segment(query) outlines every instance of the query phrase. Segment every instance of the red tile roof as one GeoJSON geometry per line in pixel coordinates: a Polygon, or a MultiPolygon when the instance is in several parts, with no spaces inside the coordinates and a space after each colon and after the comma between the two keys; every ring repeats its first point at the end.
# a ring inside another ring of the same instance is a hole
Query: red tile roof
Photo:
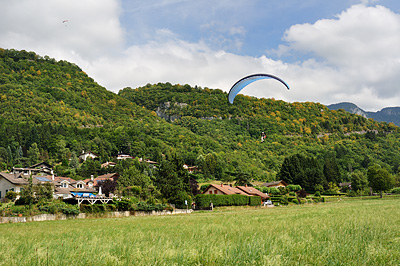
{"type": "Polygon", "coordinates": [[[230,185],[226,185],[220,184],[222,185],[217,185],[211,184],[203,193],[204,195],[204,192],[208,191],[210,187],[212,187],[218,190],[224,194],[226,195],[239,194],[249,196],[248,194],[243,191],[238,189],[234,187],[228,186],[230,185]]]}
{"type": "Polygon", "coordinates": [[[237,186],[236,188],[241,190],[250,195],[256,196],[260,196],[263,199],[269,198],[269,196],[253,187],[243,186],[237,186]]]}

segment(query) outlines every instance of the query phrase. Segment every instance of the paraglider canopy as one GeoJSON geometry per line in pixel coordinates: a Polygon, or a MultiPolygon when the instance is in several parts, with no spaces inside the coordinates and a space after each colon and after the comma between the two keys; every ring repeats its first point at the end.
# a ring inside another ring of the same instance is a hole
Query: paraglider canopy
{"type": "Polygon", "coordinates": [[[270,78],[275,79],[279,81],[285,85],[289,91],[289,87],[287,83],[281,79],[273,75],[269,74],[254,74],[245,77],[241,79],[234,84],[230,90],[228,95],[228,99],[231,104],[233,104],[234,99],[239,92],[245,87],[250,84],[258,80],[264,79],[268,79],[270,78]]]}

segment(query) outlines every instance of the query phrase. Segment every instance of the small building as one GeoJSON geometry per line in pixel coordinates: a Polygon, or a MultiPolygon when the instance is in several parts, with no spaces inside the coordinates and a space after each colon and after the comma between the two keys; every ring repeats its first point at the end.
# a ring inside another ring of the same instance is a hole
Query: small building
{"type": "Polygon", "coordinates": [[[101,163],[101,168],[105,168],[112,167],[116,166],[116,163],[114,162],[106,162],[102,164],[101,163]]]}
{"type": "Polygon", "coordinates": [[[286,187],[288,185],[285,181],[281,180],[279,181],[275,181],[267,183],[262,184],[261,186],[268,187],[276,187],[274,188],[282,187],[286,187]]]}
{"type": "Polygon", "coordinates": [[[20,174],[12,174],[0,172],[0,198],[4,198],[7,192],[9,191],[20,192],[22,187],[28,184],[28,183],[27,179],[25,179],[23,174],[19,173],[20,174]]]}
{"type": "Polygon", "coordinates": [[[226,195],[230,195],[237,194],[249,196],[248,194],[241,190],[231,186],[222,184],[218,185],[210,184],[203,192],[203,194],[207,194],[226,195]]]}
{"type": "Polygon", "coordinates": [[[185,169],[190,173],[192,173],[198,171],[198,167],[196,166],[189,166],[186,164],[184,164],[183,167],[185,169]]]}
{"type": "Polygon", "coordinates": [[[102,175],[95,178],[92,175],[90,179],[86,179],[82,181],[90,188],[98,188],[101,183],[106,181],[109,180],[115,181],[119,178],[119,174],[117,173],[111,173],[103,175],[102,175]]]}
{"type": "Polygon", "coordinates": [[[89,157],[90,158],[94,159],[99,157],[99,155],[91,151],[82,151],[82,152],[79,157],[79,159],[82,163],[82,161],[86,161],[89,157]]]}
{"type": "Polygon", "coordinates": [[[15,174],[20,174],[20,173],[28,177],[31,175],[52,175],[53,173],[52,166],[49,164],[45,162],[41,162],[41,163],[36,164],[26,168],[12,168],[12,173],[15,174]]]}
{"type": "MultiPolygon", "coordinates": [[[[18,193],[22,191],[23,187],[29,184],[28,178],[31,176],[27,176],[22,173],[17,174],[0,172],[0,198],[1,198],[5,197],[6,193],[10,191],[13,191],[18,193]]],[[[52,176],[41,176],[43,175],[33,176],[32,174],[32,184],[37,185],[45,183],[52,183],[52,176]]]]}
{"type": "Polygon", "coordinates": [[[119,154],[118,152],[116,159],[118,160],[133,159],[134,159],[134,157],[128,154],[120,152],[119,154]]]}

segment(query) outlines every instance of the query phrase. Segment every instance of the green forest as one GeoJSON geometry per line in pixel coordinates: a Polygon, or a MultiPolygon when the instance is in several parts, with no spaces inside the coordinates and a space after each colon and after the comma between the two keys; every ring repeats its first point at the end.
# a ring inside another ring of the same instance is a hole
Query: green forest
{"type": "MultiPolygon", "coordinates": [[[[171,174],[167,180],[155,179],[148,167],[135,167],[135,163],[119,167],[121,173],[130,169],[123,177],[127,179],[126,186],[153,187],[158,191],[151,196],[168,198],[173,196],[160,184],[181,175],[180,165],[198,166],[199,171],[189,175],[199,182],[218,180],[222,182],[239,181],[243,183],[258,181],[266,182],[281,179],[298,183],[308,190],[327,189],[332,185],[367,177],[368,167],[379,166],[393,176],[398,187],[400,159],[400,147],[399,128],[392,123],[379,122],[349,113],[343,110],[334,111],[319,103],[307,102],[289,102],[238,95],[233,104],[229,104],[226,91],[204,87],[166,83],[150,84],[137,88],[123,88],[116,94],[99,85],[78,66],[63,60],[59,61],[33,52],[0,49],[0,169],[6,171],[17,166],[24,167],[43,161],[54,165],[57,175],[82,179],[103,174],[106,170],[100,168],[101,163],[115,160],[116,155],[121,152],[158,162],[162,165],[156,176],[171,174]],[[77,158],[81,152],[89,150],[99,154],[99,160],[78,163],[77,158]],[[296,177],[291,176],[293,171],[304,173],[296,177]],[[266,133],[266,139],[261,140],[261,132],[266,133]]],[[[178,185],[190,194],[186,178],[185,184],[178,185]]]]}

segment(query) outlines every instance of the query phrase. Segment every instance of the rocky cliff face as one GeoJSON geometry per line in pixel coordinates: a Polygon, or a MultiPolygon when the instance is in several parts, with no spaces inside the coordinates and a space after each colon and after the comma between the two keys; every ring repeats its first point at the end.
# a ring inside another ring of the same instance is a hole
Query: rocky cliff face
{"type": "Polygon", "coordinates": [[[333,110],[343,109],[351,113],[360,115],[366,118],[371,118],[377,121],[390,123],[391,122],[398,126],[400,126],[400,107],[388,107],[376,112],[367,112],[360,108],[356,105],[352,103],[344,102],[342,103],[334,104],[326,106],[330,109],[333,110]]]}

